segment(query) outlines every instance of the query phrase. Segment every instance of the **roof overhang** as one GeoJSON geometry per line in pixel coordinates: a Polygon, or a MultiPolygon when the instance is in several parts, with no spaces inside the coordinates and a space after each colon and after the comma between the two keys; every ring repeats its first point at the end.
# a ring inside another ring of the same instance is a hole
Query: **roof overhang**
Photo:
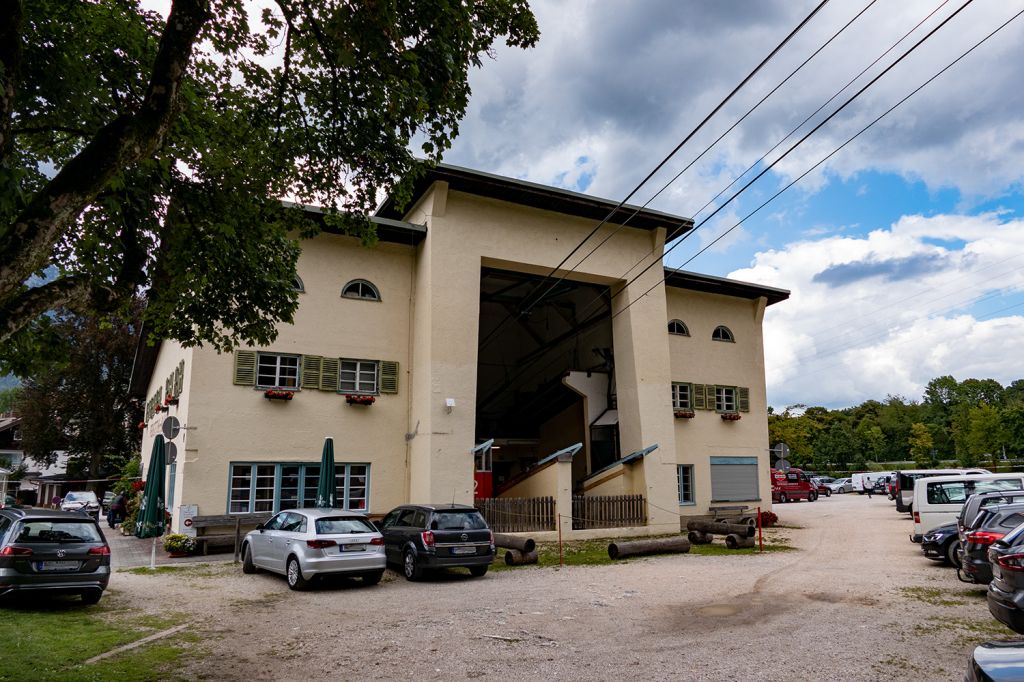
{"type": "MultiPolygon", "coordinates": [[[[400,220],[377,216],[369,216],[369,220],[375,227],[379,241],[391,243],[417,245],[425,238],[427,230],[425,225],[416,224],[400,220]]],[[[297,207],[303,209],[309,217],[318,222],[323,231],[332,234],[343,234],[342,232],[325,224],[322,217],[325,213],[321,207],[300,204],[284,201],[284,205],[290,207],[297,207]]]]}
{"type": "Polygon", "coordinates": [[[410,205],[400,209],[396,206],[393,196],[389,196],[374,213],[379,218],[402,219],[406,209],[412,206],[437,181],[447,182],[452,190],[550,211],[618,225],[627,224],[631,227],[649,230],[664,227],[677,237],[693,228],[692,219],[627,204],[618,208],[618,202],[567,190],[482,172],[452,165],[437,164],[416,181],[410,205]]]}
{"type": "Polygon", "coordinates": [[[739,281],[665,267],[665,285],[668,287],[755,300],[762,297],[766,298],[769,305],[783,301],[789,298],[790,292],[786,290],[739,281]]]}

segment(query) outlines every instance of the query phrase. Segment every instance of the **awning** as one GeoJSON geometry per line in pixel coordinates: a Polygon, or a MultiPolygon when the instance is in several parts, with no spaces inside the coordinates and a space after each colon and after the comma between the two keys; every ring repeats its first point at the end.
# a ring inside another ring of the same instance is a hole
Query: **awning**
{"type": "Polygon", "coordinates": [[[618,421],[617,409],[608,409],[603,413],[592,423],[591,427],[609,426],[616,425],[618,421]]]}

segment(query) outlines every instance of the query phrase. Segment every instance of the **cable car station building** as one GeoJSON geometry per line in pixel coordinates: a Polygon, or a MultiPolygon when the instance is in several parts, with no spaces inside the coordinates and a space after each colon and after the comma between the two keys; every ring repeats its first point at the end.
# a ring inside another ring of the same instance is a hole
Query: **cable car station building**
{"type": "Polygon", "coordinates": [[[304,242],[297,267],[298,311],[271,346],[223,353],[171,343],[139,344],[131,390],[147,399],[142,451],[145,461],[164,420],[173,417],[186,427],[173,437],[167,499],[174,530],[181,530],[182,506],[196,507],[199,515],[265,513],[313,504],[324,436],[334,437],[339,506],[377,516],[405,502],[478,503],[507,530],[554,530],[560,516],[563,535],[620,525],[651,534],[679,531],[682,516],[707,514],[719,506],[771,506],[762,323],[766,307],[789,297],[784,290],[664,268],[660,262],[667,234],[692,229],[691,220],[632,206],[620,209],[553,276],[547,276],[616,206],[612,201],[442,164],[420,181],[409,209],[400,213],[389,199],[374,215],[380,242],[367,249],[355,238],[326,232],[304,242]]]}

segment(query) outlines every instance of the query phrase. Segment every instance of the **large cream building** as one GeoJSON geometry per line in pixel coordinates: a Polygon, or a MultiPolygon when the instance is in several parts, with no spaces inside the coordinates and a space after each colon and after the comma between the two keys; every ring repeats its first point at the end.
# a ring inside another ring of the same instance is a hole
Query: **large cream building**
{"type": "Polygon", "coordinates": [[[389,200],[374,215],[381,243],[366,249],[354,238],[325,232],[304,243],[298,266],[299,311],[271,346],[222,354],[168,342],[140,345],[131,390],[147,398],[142,454],[146,461],[162,421],[171,415],[187,427],[172,440],[177,455],[168,472],[173,528],[181,529],[181,505],[197,505],[199,515],[266,512],[313,503],[324,436],[334,437],[340,505],[378,515],[403,502],[473,502],[475,497],[554,498],[566,531],[574,499],[624,495],[641,496],[643,533],[678,529],[681,515],[705,514],[717,506],[770,506],[770,490],[762,327],[766,307],[789,297],[786,291],[661,267],[660,259],[667,233],[693,228],[689,220],[649,210],[619,209],[553,277],[550,273],[616,206],[611,201],[449,166],[439,166],[421,181],[408,211],[398,212],[389,200]],[[637,273],[653,261],[657,264],[632,282],[637,273]]]}

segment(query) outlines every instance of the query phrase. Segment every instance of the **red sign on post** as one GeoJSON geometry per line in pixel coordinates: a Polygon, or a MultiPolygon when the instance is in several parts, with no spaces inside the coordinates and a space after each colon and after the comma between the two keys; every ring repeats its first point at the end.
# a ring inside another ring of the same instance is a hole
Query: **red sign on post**
{"type": "Polygon", "coordinates": [[[474,499],[489,498],[493,496],[493,472],[489,471],[476,471],[474,474],[474,499]]]}

